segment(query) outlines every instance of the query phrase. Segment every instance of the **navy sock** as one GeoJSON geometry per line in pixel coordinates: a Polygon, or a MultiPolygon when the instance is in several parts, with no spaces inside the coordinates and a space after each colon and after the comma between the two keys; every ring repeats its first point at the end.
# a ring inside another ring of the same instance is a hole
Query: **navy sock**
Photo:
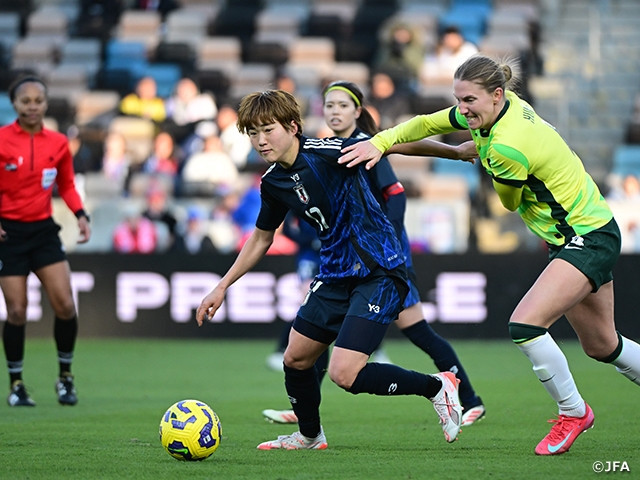
{"type": "Polygon", "coordinates": [[[23,379],[22,378],[26,325],[18,326],[5,321],[3,332],[3,342],[11,384],[15,381],[23,379]]]}
{"type": "Polygon", "coordinates": [[[468,409],[478,405],[482,403],[480,399],[476,394],[464,369],[452,346],[432,329],[426,321],[421,321],[411,326],[401,330],[404,335],[432,358],[439,371],[452,371],[460,381],[459,388],[459,395],[462,406],[468,409]]]}
{"type": "Polygon", "coordinates": [[[315,365],[318,375],[318,381],[320,385],[321,385],[324,378],[327,372],[328,365],[329,359],[329,349],[326,349],[316,361],[315,365]]]}
{"type": "Polygon", "coordinates": [[[297,370],[284,365],[285,381],[285,387],[294,412],[298,418],[299,431],[305,436],[313,438],[319,434],[321,429],[319,409],[321,398],[320,385],[318,381],[316,366],[305,370],[297,370]]]}
{"type": "Polygon", "coordinates": [[[377,395],[419,395],[430,398],[436,395],[442,387],[442,382],[438,379],[430,375],[423,374],[415,371],[404,369],[396,365],[368,362],[365,366],[358,374],[350,389],[346,390],[353,394],[366,393],[377,395]]]}
{"type": "Polygon", "coordinates": [[[71,319],[67,320],[62,320],[56,316],[54,322],[54,337],[58,353],[59,369],[59,374],[67,373],[71,373],[71,366],[73,359],[73,355],[78,328],[77,316],[75,316],[71,319]]]}

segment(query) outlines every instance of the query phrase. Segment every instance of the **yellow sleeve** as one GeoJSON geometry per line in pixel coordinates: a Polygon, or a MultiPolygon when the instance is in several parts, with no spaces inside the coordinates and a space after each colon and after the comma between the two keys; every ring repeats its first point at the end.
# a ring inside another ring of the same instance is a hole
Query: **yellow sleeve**
{"type": "Polygon", "coordinates": [[[522,202],[523,187],[517,187],[498,182],[494,179],[492,183],[496,192],[498,195],[503,206],[510,211],[516,211],[522,202]]]}
{"type": "Polygon", "coordinates": [[[420,140],[430,136],[452,132],[458,129],[452,123],[451,119],[452,111],[456,107],[451,107],[428,115],[418,115],[406,121],[386,130],[380,132],[371,138],[371,142],[379,151],[384,152],[389,149],[392,145],[400,143],[407,143],[420,140]]]}

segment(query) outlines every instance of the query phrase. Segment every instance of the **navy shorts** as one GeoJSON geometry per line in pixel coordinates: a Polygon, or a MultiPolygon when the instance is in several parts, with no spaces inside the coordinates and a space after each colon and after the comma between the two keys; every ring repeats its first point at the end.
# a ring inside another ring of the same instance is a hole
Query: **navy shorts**
{"type": "Polygon", "coordinates": [[[413,306],[421,301],[419,291],[417,287],[417,277],[413,268],[414,267],[409,267],[408,269],[409,283],[408,281],[409,291],[404,302],[404,308],[408,308],[413,306]]]}
{"type": "Polygon", "coordinates": [[[335,340],[337,346],[358,351],[370,355],[378,346],[382,340],[389,324],[395,320],[402,309],[408,290],[406,271],[403,267],[392,271],[380,269],[373,272],[366,277],[326,283],[317,279],[313,281],[293,324],[294,329],[307,337],[329,345],[335,340]]]}
{"type": "Polygon", "coordinates": [[[60,226],[50,217],[49,219],[35,222],[23,222],[1,219],[2,228],[7,232],[7,239],[0,243],[0,276],[26,276],[30,273],[48,265],[67,260],[63,245],[59,236],[60,226]]]}

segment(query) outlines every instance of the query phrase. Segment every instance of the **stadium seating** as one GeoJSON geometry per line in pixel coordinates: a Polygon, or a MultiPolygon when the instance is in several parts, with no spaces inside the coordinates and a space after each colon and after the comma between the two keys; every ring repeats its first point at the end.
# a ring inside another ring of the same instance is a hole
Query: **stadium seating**
{"type": "Polygon", "coordinates": [[[622,176],[631,174],[633,175],[640,176],[640,145],[620,145],[615,149],[611,173],[622,176]]]}
{"type": "Polygon", "coordinates": [[[170,63],[151,63],[146,67],[144,72],[145,76],[150,76],[155,79],[157,86],[157,95],[162,98],[168,98],[173,92],[176,84],[182,75],[182,70],[178,64],[170,63]]]}
{"type": "MultiPolygon", "coordinates": [[[[439,32],[447,25],[456,25],[483,53],[499,57],[521,53],[523,60],[536,47],[533,29],[547,13],[540,0],[249,0],[175,0],[179,6],[162,19],[157,12],[128,9],[100,9],[98,3],[75,0],[2,0],[0,11],[0,123],[12,122],[16,116],[6,92],[11,81],[21,73],[38,73],[48,82],[50,94],[48,122],[63,130],[75,122],[85,140],[99,146],[108,128],[130,131],[136,160],[149,151],[153,131],[148,123],[144,126],[116,117],[120,98],[134,89],[137,80],[148,73],[156,79],[159,96],[169,96],[178,78],[192,75],[203,90],[213,93],[218,104],[234,102],[250,91],[273,87],[276,74],[288,74],[296,81],[299,95],[316,95],[324,79],[338,78],[356,82],[366,93],[375,54],[393,22],[403,22],[423,30],[426,50],[435,48],[439,32]]],[[[602,139],[616,137],[617,125],[614,121],[629,102],[620,92],[632,90],[638,80],[632,31],[635,6],[625,3],[612,10],[624,24],[627,10],[629,25],[608,29],[603,39],[603,60],[614,62],[617,57],[629,57],[629,61],[602,65],[616,74],[566,82],[569,72],[591,65],[583,55],[570,55],[587,35],[581,25],[594,2],[558,2],[558,12],[568,12],[568,18],[552,47],[545,45],[544,75],[535,71],[527,80],[536,101],[536,110],[565,132],[574,120],[578,129],[566,136],[571,143],[595,151],[595,142],[604,143],[584,121],[598,114],[602,139]],[[616,87],[604,110],[584,100],[593,87],[616,87]],[[608,37],[629,37],[626,54],[617,54],[604,46],[608,37]],[[569,100],[567,85],[583,95],[569,100]],[[577,35],[568,40],[571,28],[578,26],[577,35]]],[[[409,189],[430,200],[464,194],[473,195],[478,187],[478,169],[465,163],[423,158],[420,162],[406,161],[398,169],[404,181],[416,183],[409,189]],[[451,181],[437,182],[442,176],[451,177],[451,181]]],[[[625,125],[627,145],[598,149],[599,165],[585,163],[591,173],[597,167],[616,175],[640,169],[637,149],[640,145],[640,121],[629,119],[625,125]]],[[[418,89],[413,95],[409,115],[431,112],[454,104],[449,83],[441,88],[418,89]]],[[[495,226],[489,222],[478,227],[486,238],[497,238],[495,226]]],[[[317,115],[304,131],[315,131],[323,124],[317,115]]],[[[509,249],[515,245],[510,237],[502,248],[509,249]]],[[[458,142],[453,136],[443,136],[443,142],[458,142]]]]}
{"type": "Polygon", "coordinates": [[[5,125],[14,121],[16,117],[16,113],[10,100],[8,94],[4,93],[0,93],[0,125],[5,125]]]}
{"type": "Polygon", "coordinates": [[[0,15],[0,44],[2,47],[2,56],[0,60],[3,64],[9,64],[9,54],[13,45],[17,42],[20,37],[21,20],[20,15],[16,12],[2,12],[0,15]]]}

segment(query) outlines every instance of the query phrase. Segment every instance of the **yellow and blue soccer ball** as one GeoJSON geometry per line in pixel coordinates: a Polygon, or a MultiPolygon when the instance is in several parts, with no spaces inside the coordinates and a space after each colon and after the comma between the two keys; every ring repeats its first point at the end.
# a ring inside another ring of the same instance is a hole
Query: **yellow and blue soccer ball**
{"type": "Polygon", "coordinates": [[[215,452],[221,442],[221,423],[216,413],[204,402],[192,399],[188,399],[177,402],[167,409],[160,422],[159,433],[161,443],[168,453],[176,459],[186,461],[197,461],[206,459],[215,452]]]}

